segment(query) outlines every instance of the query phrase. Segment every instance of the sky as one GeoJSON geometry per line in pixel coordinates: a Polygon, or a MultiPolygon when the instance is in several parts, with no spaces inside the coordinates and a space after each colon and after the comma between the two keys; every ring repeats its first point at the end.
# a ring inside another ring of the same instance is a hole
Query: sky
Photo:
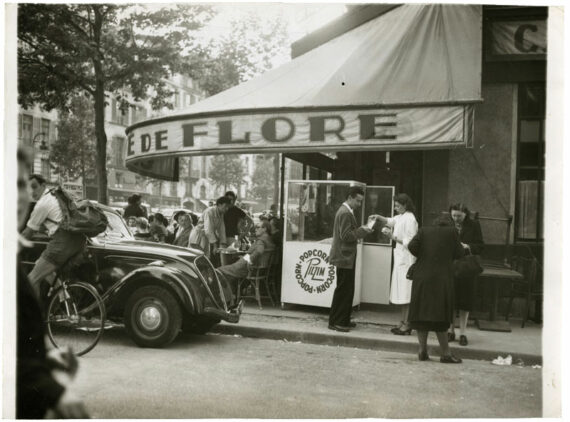
{"type": "Polygon", "coordinates": [[[346,5],[339,3],[305,4],[297,3],[224,3],[212,5],[219,13],[205,27],[202,31],[204,37],[214,39],[221,37],[230,32],[230,24],[232,20],[239,20],[251,14],[272,20],[279,18],[284,20],[288,29],[289,39],[282,51],[278,52],[273,61],[273,68],[290,60],[290,44],[295,41],[323,26],[346,12],[346,5]]]}

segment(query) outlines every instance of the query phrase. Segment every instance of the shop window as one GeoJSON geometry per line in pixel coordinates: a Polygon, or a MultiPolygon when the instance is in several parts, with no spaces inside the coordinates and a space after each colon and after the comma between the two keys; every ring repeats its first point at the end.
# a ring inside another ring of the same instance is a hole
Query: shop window
{"type": "Polygon", "coordinates": [[[545,163],[545,138],[544,134],[545,114],[545,84],[520,84],[519,89],[519,117],[517,179],[516,233],[517,239],[523,241],[538,241],[543,239],[543,218],[545,163]]]}

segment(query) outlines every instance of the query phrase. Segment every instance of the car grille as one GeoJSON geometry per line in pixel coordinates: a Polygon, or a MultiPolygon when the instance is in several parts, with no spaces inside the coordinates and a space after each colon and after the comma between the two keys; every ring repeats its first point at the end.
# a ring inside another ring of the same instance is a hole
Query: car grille
{"type": "Polygon", "coordinates": [[[224,302],[222,294],[222,289],[219,281],[216,275],[214,268],[208,259],[203,256],[199,256],[194,262],[201,275],[206,282],[209,288],[213,295],[217,305],[224,308],[224,302]]]}

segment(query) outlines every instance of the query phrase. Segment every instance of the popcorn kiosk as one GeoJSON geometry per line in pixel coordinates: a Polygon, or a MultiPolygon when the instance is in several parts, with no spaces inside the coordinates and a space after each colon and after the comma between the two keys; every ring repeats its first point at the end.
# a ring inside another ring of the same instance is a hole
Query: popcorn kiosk
{"type": "MultiPolygon", "coordinates": [[[[355,185],[361,186],[366,192],[363,206],[355,211],[356,220],[361,226],[370,214],[381,212],[385,216],[392,216],[394,187],[370,187],[369,191],[364,183],[351,181],[292,180],[287,183],[285,195],[285,210],[281,296],[282,306],[286,303],[326,307],[330,307],[336,285],[336,267],[330,263],[329,256],[333,234],[334,219],[338,209],[346,199],[349,187],[355,185]]],[[[380,227],[376,224],[372,233],[357,245],[357,259],[355,263],[355,290],[353,306],[360,304],[361,300],[370,303],[388,303],[392,249],[390,241],[381,232],[380,227]],[[363,286],[361,282],[366,282],[368,286],[363,286]]]]}
{"type": "MultiPolygon", "coordinates": [[[[332,242],[334,219],[337,210],[345,200],[349,187],[356,184],[365,188],[365,184],[347,181],[290,180],[287,185],[285,200],[285,214],[281,297],[282,303],[290,303],[326,307],[330,306],[336,284],[336,267],[329,262],[329,254],[332,242]]],[[[360,303],[360,281],[356,280],[353,306],[360,303]]],[[[362,208],[355,212],[356,221],[362,224],[362,208]]]]}

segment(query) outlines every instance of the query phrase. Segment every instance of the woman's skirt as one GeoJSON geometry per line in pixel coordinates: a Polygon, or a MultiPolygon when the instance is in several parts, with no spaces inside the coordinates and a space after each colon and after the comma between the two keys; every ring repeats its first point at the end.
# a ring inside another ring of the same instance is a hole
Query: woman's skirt
{"type": "Polygon", "coordinates": [[[429,331],[440,332],[447,331],[450,325],[450,323],[446,321],[410,321],[410,328],[419,331],[429,331]]]}
{"type": "Polygon", "coordinates": [[[471,278],[457,278],[454,280],[455,302],[454,308],[459,310],[470,311],[474,310],[475,290],[475,278],[469,277],[471,278]]]}

